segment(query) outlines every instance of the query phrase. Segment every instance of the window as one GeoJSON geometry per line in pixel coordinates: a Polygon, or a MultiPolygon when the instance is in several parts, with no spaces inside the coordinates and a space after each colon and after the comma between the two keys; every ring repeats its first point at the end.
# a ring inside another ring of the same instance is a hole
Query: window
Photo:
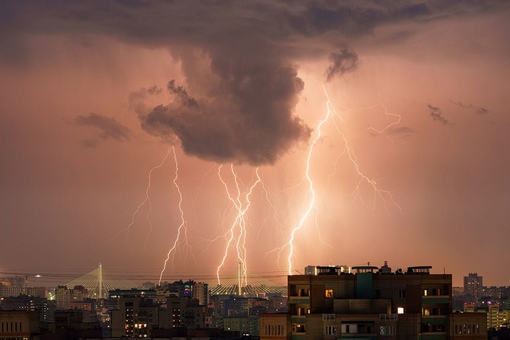
{"type": "Polygon", "coordinates": [[[336,334],[336,326],[330,325],[325,325],[324,328],[324,335],[335,336],[336,334]]]}
{"type": "Polygon", "coordinates": [[[335,314],[322,314],[322,321],[336,320],[335,319],[335,314]]]}
{"type": "Polygon", "coordinates": [[[305,331],[305,329],[304,324],[292,324],[292,331],[296,333],[304,333],[305,331]]]}
{"type": "Polygon", "coordinates": [[[333,296],[333,291],[332,289],[329,289],[325,290],[325,297],[328,298],[332,298],[333,296]]]}
{"type": "Polygon", "coordinates": [[[397,314],[404,314],[404,308],[402,307],[398,307],[397,310],[397,314]]]}
{"type": "Polygon", "coordinates": [[[406,296],[406,291],[405,289],[401,289],[399,291],[398,290],[399,298],[405,298],[406,296]]]}
{"type": "Polygon", "coordinates": [[[342,327],[341,329],[342,333],[349,333],[353,334],[354,333],[358,333],[358,325],[356,324],[342,324],[341,327],[342,327]]]}
{"type": "Polygon", "coordinates": [[[380,326],[379,331],[379,335],[384,336],[392,336],[396,335],[396,326],[387,325],[385,326],[380,326]]]}

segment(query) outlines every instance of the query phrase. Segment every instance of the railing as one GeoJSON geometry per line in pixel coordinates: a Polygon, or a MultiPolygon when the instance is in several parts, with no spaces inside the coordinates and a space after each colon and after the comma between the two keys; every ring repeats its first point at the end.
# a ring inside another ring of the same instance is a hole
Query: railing
{"type": "Polygon", "coordinates": [[[398,321],[398,314],[380,314],[380,321],[398,321]]]}
{"type": "Polygon", "coordinates": [[[322,314],[322,321],[336,320],[335,319],[335,314],[322,314]]]}

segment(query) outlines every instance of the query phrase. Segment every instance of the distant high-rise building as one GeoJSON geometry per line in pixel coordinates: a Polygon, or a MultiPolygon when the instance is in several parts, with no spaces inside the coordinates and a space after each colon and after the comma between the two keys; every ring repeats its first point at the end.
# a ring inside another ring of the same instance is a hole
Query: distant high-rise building
{"type": "Polygon", "coordinates": [[[477,273],[469,273],[469,275],[464,277],[464,293],[467,294],[474,296],[476,298],[480,298],[482,294],[483,288],[483,277],[478,275],[477,273]]]}
{"type": "Polygon", "coordinates": [[[139,296],[122,296],[119,300],[119,309],[111,311],[112,325],[112,337],[151,337],[151,330],[154,326],[157,327],[159,322],[159,308],[151,299],[147,299],[139,296]]]}
{"type": "Polygon", "coordinates": [[[47,322],[52,321],[54,311],[51,307],[46,298],[43,298],[36,296],[21,295],[16,297],[7,297],[0,299],[0,310],[13,310],[32,311],[36,311],[40,313],[40,321],[47,322]]]}
{"type": "Polygon", "coordinates": [[[84,286],[80,285],[76,285],[70,292],[71,301],[83,301],[87,299],[89,295],[89,291],[84,286]]]}
{"type": "Polygon", "coordinates": [[[71,295],[71,291],[66,287],[68,286],[58,286],[55,290],[56,308],[58,310],[68,310],[70,307],[71,295]]]}
{"type": "Polygon", "coordinates": [[[193,298],[198,300],[199,304],[199,305],[203,305],[207,306],[209,303],[209,293],[208,284],[206,283],[201,282],[197,282],[193,284],[192,295],[193,298]]]}
{"type": "Polygon", "coordinates": [[[500,327],[501,323],[500,319],[500,315],[499,305],[495,304],[489,304],[487,307],[487,326],[490,330],[490,328],[497,329],[500,327]]]}

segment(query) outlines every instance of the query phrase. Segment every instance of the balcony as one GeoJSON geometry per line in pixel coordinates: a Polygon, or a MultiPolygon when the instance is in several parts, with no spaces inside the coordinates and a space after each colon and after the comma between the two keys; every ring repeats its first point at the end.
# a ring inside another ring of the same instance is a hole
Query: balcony
{"type": "Polygon", "coordinates": [[[427,296],[422,296],[422,304],[449,304],[450,300],[450,296],[448,295],[429,295],[427,296]]]}
{"type": "Polygon", "coordinates": [[[309,304],[310,300],[309,296],[289,296],[289,303],[292,304],[309,304]]]}
{"type": "Polygon", "coordinates": [[[379,320],[382,321],[398,321],[398,314],[380,314],[379,320]]]}

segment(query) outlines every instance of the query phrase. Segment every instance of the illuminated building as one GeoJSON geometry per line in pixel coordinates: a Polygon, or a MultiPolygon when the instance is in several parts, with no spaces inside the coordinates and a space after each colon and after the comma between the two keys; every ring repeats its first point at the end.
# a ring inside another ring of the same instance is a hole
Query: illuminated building
{"type": "Polygon", "coordinates": [[[112,329],[112,337],[151,337],[151,329],[158,326],[159,322],[159,308],[152,300],[137,296],[128,297],[124,296],[119,298],[119,309],[111,311],[112,329]]]}
{"type": "Polygon", "coordinates": [[[193,298],[197,299],[199,303],[199,305],[208,305],[209,303],[209,292],[208,285],[207,283],[199,282],[195,282],[193,286],[192,294],[193,298]]]}
{"type": "Polygon", "coordinates": [[[322,272],[323,273],[327,271],[334,271],[338,273],[349,273],[350,271],[349,267],[344,265],[338,266],[328,265],[330,266],[314,266],[310,265],[306,267],[305,268],[304,274],[307,275],[317,275],[322,272]]]}
{"type": "Polygon", "coordinates": [[[36,311],[40,313],[40,321],[48,322],[53,321],[54,308],[51,308],[51,304],[48,304],[47,298],[43,298],[36,296],[21,295],[16,297],[8,297],[0,299],[0,310],[11,310],[32,311],[36,311]]]}
{"type": "Polygon", "coordinates": [[[501,324],[500,317],[500,312],[499,305],[489,303],[487,306],[487,327],[490,328],[497,329],[499,328],[501,324]]]}
{"type": "Polygon", "coordinates": [[[21,287],[13,285],[7,282],[7,283],[0,284],[0,297],[16,297],[22,295],[35,296],[43,298],[46,296],[46,287],[21,287]]]}
{"type": "Polygon", "coordinates": [[[478,275],[477,273],[469,273],[468,276],[464,276],[464,293],[467,294],[471,295],[476,298],[480,298],[482,296],[483,286],[483,277],[478,275]]]}
{"type": "Polygon", "coordinates": [[[370,266],[352,267],[353,274],[343,272],[338,268],[329,266],[317,267],[318,275],[296,275],[288,276],[288,304],[289,312],[285,314],[262,314],[260,321],[260,339],[417,339],[428,340],[451,339],[460,334],[463,339],[487,339],[486,317],[485,313],[452,313],[452,274],[430,274],[430,266],[409,267],[407,271],[397,270],[394,274],[386,264],[381,268],[370,266]]]}
{"type": "Polygon", "coordinates": [[[70,301],[84,301],[89,297],[89,293],[88,289],[81,285],[76,285],[78,286],[74,286],[74,288],[70,290],[70,301]]]}
{"type": "Polygon", "coordinates": [[[207,312],[207,306],[198,304],[198,300],[183,296],[180,297],[176,296],[167,297],[166,308],[160,311],[160,322],[159,327],[164,329],[184,327],[189,329],[206,328],[211,325],[211,319],[207,312]]]}
{"type": "Polygon", "coordinates": [[[229,317],[224,317],[222,321],[223,321],[223,329],[226,331],[231,331],[240,332],[238,333],[245,336],[252,335],[258,335],[258,318],[251,316],[252,317],[246,316],[233,316],[229,317]]]}
{"type": "Polygon", "coordinates": [[[66,287],[68,286],[58,286],[55,290],[56,308],[58,310],[66,310],[70,309],[71,293],[71,291],[66,287]]]}

